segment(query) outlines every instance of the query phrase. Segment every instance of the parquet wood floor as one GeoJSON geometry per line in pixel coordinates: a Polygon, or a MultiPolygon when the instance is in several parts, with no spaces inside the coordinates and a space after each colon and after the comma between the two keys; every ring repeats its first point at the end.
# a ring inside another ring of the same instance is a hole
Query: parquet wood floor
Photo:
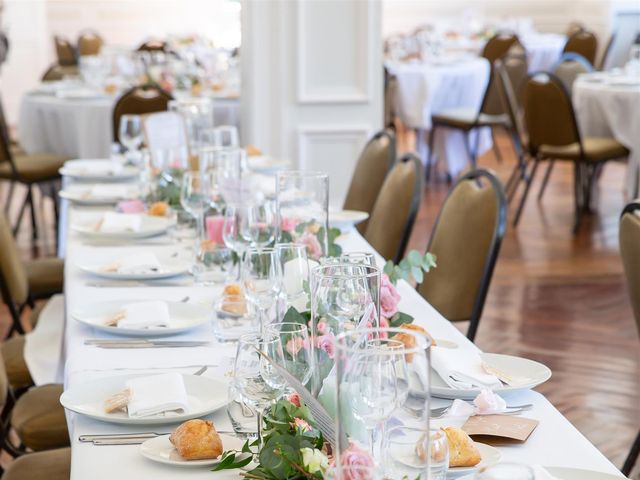
{"type": "MultiPolygon", "coordinates": [[[[570,421],[616,465],[620,467],[640,424],[640,345],[627,294],[618,250],[617,229],[619,214],[625,202],[623,188],[625,165],[607,165],[599,184],[600,197],[595,213],[585,221],[577,236],[572,236],[572,179],[570,165],[557,165],[542,203],[535,198],[542,174],[535,184],[518,229],[508,226],[476,341],[483,350],[526,356],[544,362],[555,374],[540,390],[570,421]]],[[[410,244],[411,248],[425,249],[433,222],[449,188],[447,183],[431,181],[427,186],[410,244]]],[[[490,151],[480,159],[480,166],[494,169],[502,180],[506,179],[515,160],[506,137],[498,136],[504,162],[500,165],[490,151]]],[[[28,221],[20,232],[19,243],[24,257],[54,253],[52,221],[46,217],[46,236],[37,252],[31,248],[28,221]]],[[[398,145],[401,152],[413,150],[413,133],[400,131],[398,145]]],[[[0,315],[0,327],[8,325],[5,309],[0,315]]]]}

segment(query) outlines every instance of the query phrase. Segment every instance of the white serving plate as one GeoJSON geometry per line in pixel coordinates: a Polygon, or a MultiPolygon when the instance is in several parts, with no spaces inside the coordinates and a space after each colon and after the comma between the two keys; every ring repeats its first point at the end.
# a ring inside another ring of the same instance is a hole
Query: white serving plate
{"type": "Polygon", "coordinates": [[[145,376],[150,374],[138,375],[128,374],[98,379],[71,387],[61,395],[60,402],[64,408],[79,414],[98,420],[110,423],[133,425],[154,425],[180,423],[190,419],[197,418],[210,414],[226,406],[228,400],[227,390],[228,386],[225,381],[208,377],[191,375],[183,375],[189,403],[189,410],[182,414],[159,415],[137,418],[131,418],[124,412],[105,413],[104,403],[107,398],[125,389],[128,379],[145,376]]]}
{"type": "MultiPolygon", "coordinates": [[[[145,457],[153,461],[179,467],[197,467],[214,466],[220,463],[222,455],[216,459],[186,460],[181,457],[169,439],[170,435],[163,435],[145,441],[140,447],[140,453],[145,457]]],[[[236,450],[241,450],[244,444],[244,440],[234,436],[226,434],[220,434],[224,451],[231,449],[236,450]]],[[[236,460],[246,459],[246,455],[236,456],[236,460]]]]}
{"type": "Polygon", "coordinates": [[[101,218],[94,219],[72,224],[70,229],[85,236],[93,238],[118,240],[137,239],[151,237],[163,234],[173,225],[174,221],[166,217],[152,216],[144,214],[130,214],[133,215],[140,215],[142,219],[140,230],[136,231],[104,232],[95,229],[101,218]]]}
{"type": "MultiPolygon", "coordinates": [[[[159,258],[160,267],[158,271],[139,273],[131,273],[109,272],[103,270],[104,266],[112,262],[109,261],[101,261],[98,263],[78,264],[77,267],[84,271],[100,277],[115,280],[150,280],[168,278],[184,274],[188,272],[190,265],[186,262],[169,258],[159,258]]],[[[117,262],[117,257],[112,260],[117,262]]]]}
{"type": "Polygon", "coordinates": [[[105,168],[111,166],[114,162],[109,159],[77,159],[68,161],[59,169],[59,173],[63,176],[85,181],[104,182],[112,182],[128,180],[135,178],[140,174],[140,170],[132,166],[125,166],[120,170],[107,172],[105,168]]]}
{"type": "Polygon", "coordinates": [[[121,311],[126,304],[135,302],[139,300],[114,301],[94,303],[73,311],[71,316],[77,321],[103,332],[115,335],[138,337],[153,337],[179,334],[198,327],[210,321],[209,309],[203,305],[198,305],[179,302],[167,302],[171,325],[170,327],[158,327],[139,329],[114,327],[105,325],[106,321],[121,311]]]}
{"type": "MultiPolygon", "coordinates": [[[[545,467],[548,473],[559,480],[619,480],[624,477],[596,471],[573,468],[561,467],[545,467]]],[[[460,480],[474,480],[474,475],[469,475],[459,479],[460,480]]]]}
{"type": "MultiPolygon", "coordinates": [[[[552,373],[550,369],[544,365],[538,362],[520,357],[508,355],[488,353],[479,354],[482,359],[491,365],[515,377],[523,377],[531,380],[518,386],[506,386],[493,390],[497,393],[501,393],[522,390],[531,389],[545,382],[551,377],[552,373]]],[[[454,389],[448,386],[436,372],[432,369],[431,386],[431,395],[438,398],[472,400],[480,393],[480,389],[454,389]]]]}
{"type": "Polygon", "coordinates": [[[72,185],[59,192],[59,196],[76,204],[83,205],[107,205],[114,204],[122,200],[134,199],[139,197],[139,190],[135,187],[129,188],[124,196],[117,193],[107,196],[91,196],[91,187],[89,186],[72,185]]]}
{"type": "Polygon", "coordinates": [[[458,467],[450,468],[447,473],[447,478],[458,478],[464,475],[466,478],[473,478],[473,472],[482,467],[488,466],[499,462],[501,458],[501,453],[497,448],[478,442],[474,442],[479,451],[482,459],[480,463],[472,467],[458,467]],[[466,476],[470,474],[470,477],[466,476]]]}
{"type": "Polygon", "coordinates": [[[338,228],[344,232],[352,230],[354,226],[368,219],[370,215],[366,212],[353,210],[329,210],[329,221],[330,227],[338,228]]]}

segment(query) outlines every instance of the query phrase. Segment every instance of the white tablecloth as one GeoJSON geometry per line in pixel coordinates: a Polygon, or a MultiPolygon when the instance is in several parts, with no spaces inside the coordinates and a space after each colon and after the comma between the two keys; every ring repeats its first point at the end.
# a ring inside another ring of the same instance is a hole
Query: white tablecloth
{"type": "MultiPolygon", "coordinates": [[[[180,367],[179,371],[193,373],[202,365],[213,365],[204,375],[228,377],[234,351],[232,347],[217,344],[213,341],[210,328],[204,327],[178,338],[212,340],[209,347],[145,350],[103,350],[83,345],[85,339],[104,337],[97,332],[67,317],[65,336],[66,365],[65,382],[67,387],[108,375],[146,371],[160,372],[169,367],[180,367]]],[[[84,434],[133,432],[140,431],[140,427],[128,427],[103,423],[76,415],[69,415],[72,456],[71,480],[110,480],[114,478],[144,480],[172,480],[176,478],[207,479],[239,478],[237,472],[212,473],[207,469],[176,469],[151,462],[140,455],[138,446],[114,446],[104,447],[78,442],[78,436],[84,434]]],[[[550,465],[578,467],[619,474],[615,467],[587,440],[541,395],[531,390],[511,395],[508,401],[515,404],[534,403],[534,408],[526,416],[539,420],[540,424],[525,444],[499,447],[503,460],[550,465]]],[[[120,299],[153,299],[178,300],[189,294],[191,302],[210,303],[221,290],[216,287],[170,287],[96,288],[85,285],[92,278],[78,269],[77,263],[87,260],[96,261],[117,254],[138,251],[170,252],[185,255],[184,246],[158,246],[98,247],[86,245],[76,233],[69,232],[66,250],[65,283],[66,313],[89,305],[93,302],[120,299]]],[[[402,297],[401,310],[412,315],[436,337],[451,340],[461,344],[467,342],[466,338],[426,302],[406,282],[400,282],[399,289],[402,297]]],[[[339,239],[345,250],[370,250],[369,246],[355,231],[339,239]]],[[[211,416],[220,430],[230,428],[226,413],[221,411],[211,416]]],[[[70,221],[88,213],[71,209],[68,216],[70,221]]],[[[171,431],[170,426],[158,426],[153,431],[171,431]]],[[[447,402],[442,400],[433,400],[433,406],[441,406],[447,402]]],[[[66,200],[63,209],[67,209],[66,200]]]]}
{"type": "Polygon", "coordinates": [[[549,71],[553,65],[557,62],[560,57],[567,40],[565,35],[550,33],[536,33],[519,37],[521,42],[525,48],[527,56],[529,72],[544,71],[549,71]]]}
{"type": "Polygon", "coordinates": [[[630,150],[629,163],[626,188],[629,197],[634,198],[639,194],[637,190],[640,179],[640,78],[626,78],[598,73],[578,78],[573,87],[573,103],[582,136],[610,136],[616,139],[630,150]],[[615,82],[635,81],[635,84],[620,85],[615,82]]]}
{"type": "MultiPolygon", "coordinates": [[[[484,58],[469,58],[469,59],[447,62],[429,63],[415,62],[407,63],[389,62],[385,65],[397,79],[396,107],[398,115],[405,126],[418,130],[417,139],[417,149],[424,162],[428,154],[428,145],[426,141],[431,125],[432,114],[455,108],[468,108],[479,111],[489,78],[489,64],[484,58]]],[[[454,177],[467,165],[468,156],[465,144],[465,136],[462,132],[437,129],[434,141],[434,157],[446,160],[448,172],[454,177]]],[[[484,133],[481,138],[479,154],[491,147],[491,139],[484,133]]]]}
{"type": "MultiPolygon", "coordinates": [[[[112,111],[117,97],[105,97],[86,99],[71,99],[59,98],[53,95],[30,93],[22,98],[20,109],[18,127],[19,143],[29,153],[52,153],[72,158],[104,158],[110,155],[113,140],[112,125],[112,111]]],[[[214,98],[214,125],[239,125],[239,98],[214,98]]]]}

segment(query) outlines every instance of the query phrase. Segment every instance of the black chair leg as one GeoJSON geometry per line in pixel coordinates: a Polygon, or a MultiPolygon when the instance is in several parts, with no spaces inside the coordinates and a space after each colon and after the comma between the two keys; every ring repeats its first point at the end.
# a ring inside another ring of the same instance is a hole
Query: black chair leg
{"type": "Polygon", "coordinates": [[[575,221],[573,229],[573,235],[577,234],[586,208],[585,207],[587,200],[587,191],[585,185],[589,183],[587,177],[588,173],[585,171],[585,167],[580,163],[576,162],[574,169],[574,180],[575,190],[574,194],[575,198],[575,221]]]}
{"type": "Polygon", "coordinates": [[[503,158],[502,156],[496,140],[495,129],[491,127],[492,144],[493,150],[497,160],[499,164],[503,164],[503,158]]]}
{"type": "Polygon", "coordinates": [[[634,467],[637,460],[640,455],[640,433],[639,431],[628,455],[621,470],[624,475],[628,477],[634,467]]]}
{"type": "Polygon", "coordinates": [[[6,203],[5,204],[5,213],[8,214],[10,209],[10,206],[12,202],[15,182],[12,180],[9,181],[9,186],[6,203]]]}
{"type": "Polygon", "coordinates": [[[476,147],[475,152],[471,145],[471,130],[466,133],[465,144],[472,168],[472,170],[477,170],[477,158],[478,142],[476,142],[476,147]]]}
{"type": "Polygon", "coordinates": [[[32,239],[35,240],[38,238],[38,233],[36,213],[36,203],[34,199],[33,192],[33,187],[29,186],[28,198],[30,205],[31,220],[32,228],[32,239]]]}
{"type": "Polygon", "coordinates": [[[525,180],[526,184],[524,191],[513,222],[513,226],[517,226],[519,222],[525,203],[529,193],[530,188],[534,178],[540,161],[537,159],[533,159],[533,165],[531,173],[528,179],[525,180]]]}
{"type": "Polygon", "coordinates": [[[542,185],[541,186],[538,195],[538,200],[539,202],[542,198],[545,191],[552,171],[555,163],[553,160],[551,160],[546,170],[542,185]]]}
{"type": "Polygon", "coordinates": [[[28,193],[24,200],[21,208],[19,212],[17,220],[13,230],[13,234],[15,238],[20,228],[22,221],[23,216],[29,201],[29,195],[28,193]]]}
{"type": "Polygon", "coordinates": [[[435,137],[435,131],[437,127],[434,123],[429,133],[428,146],[428,151],[426,163],[426,180],[430,180],[432,168],[435,174],[435,169],[433,165],[433,153],[435,137]]]}
{"type": "Polygon", "coordinates": [[[522,153],[518,153],[517,159],[517,163],[514,167],[505,185],[505,191],[507,195],[507,201],[509,205],[515,194],[521,181],[526,180],[526,164],[524,156],[522,153]]]}

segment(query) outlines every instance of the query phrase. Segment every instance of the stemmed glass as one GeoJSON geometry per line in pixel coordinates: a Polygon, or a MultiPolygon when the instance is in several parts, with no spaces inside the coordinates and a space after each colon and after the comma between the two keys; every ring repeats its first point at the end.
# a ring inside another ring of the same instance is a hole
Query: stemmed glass
{"type": "Polygon", "coordinates": [[[368,252],[349,252],[341,254],[339,257],[323,257],[320,262],[324,265],[337,264],[358,264],[367,265],[375,267],[376,265],[375,254],[368,252]]]}
{"type": "Polygon", "coordinates": [[[143,136],[141,119],[139,115],[129,114],[125,114],[120,117],[119,126],[119,137],[120,141],[126,148],[128,152],[131,152],[139,149],[140,145],[142,144],[143,136]]]}
{"type": "Polygon", "coordinates": [[[277,257],[277,252],[272,248],[259,249],[252,247],[245,251],[244,258],[242,262],[241,275],[241,282],[244,293],[250,302],[257,308],[259,317],[260,331],[264,331],[265,329],[268,312],[274,304],[281,290],[281,277],[280,268],[277,257]]]}
{"type": "Polygon", "coordinates": [[[309,264],[307,256],[307,247],[303,245],[291,243],[279,243],[274,246],[278,254],[278,259],[281,267],[283,293],[286,298],[286,307],[295,307],[299,312],[307,309],[308,296],[305,287],[309,280],[309,264]]]}
{"type": "Polygon", "coordinates": [[[313,356],[310,347],[310,341],[307,326],[302,324],[290,322],[283,322],[270,325],[266,328],[267,335],[274,335],[279,337],[283,346],[284,360],[284,366],[288,372],[294,376],[301,384],[306,385],[312,377],[313,369],[313,356]]]}
{"type": "Polygon", "coordinates": [[[284,393],[286,383],[283,377],[279,375],[274,367],[264,355],[268,356],[274,362],[280,366],[284,365],[284,356],[280,337],[275,335],[248,334],[240,337],[237,349],[234,367],[234,379],[233,384],[243,401],[254,409],[257,415],[257,433],[260,448],[262,444],[262,435],[261,435],[264,410],[284,393]]]}
{"type": "Polygon", "coordinates": [[[253,245],[259,247],[265,247],[273,243],[276,234],[275,213],[275,206],[273,201],[267,201],[259,205],[253,205],[250,211],[248,224],[244,225],[247,229],[243,234],[247,240],[251,240],[253,245]]]}
{"type": "Polygon", "coordinates": [[[182,179],[180,201],[183,208],[196,218],[198,237],[200,239],[204,238],[204,212],[213,205],[213,182],[210,174],[202,174],[195,172],[186,172],[182,179]]]}
{"type": "Polygon", "coordinates": [[[239,260],[238,275],[238,279],[240,276],[240,265],[245,251],[255,240],[252,235],[249,226],[252,214],[251,210],[253,206],[247,205],[227,204],[224,212],[223,231],[223,240],[226,246],[236,252],[239,260]]]}

